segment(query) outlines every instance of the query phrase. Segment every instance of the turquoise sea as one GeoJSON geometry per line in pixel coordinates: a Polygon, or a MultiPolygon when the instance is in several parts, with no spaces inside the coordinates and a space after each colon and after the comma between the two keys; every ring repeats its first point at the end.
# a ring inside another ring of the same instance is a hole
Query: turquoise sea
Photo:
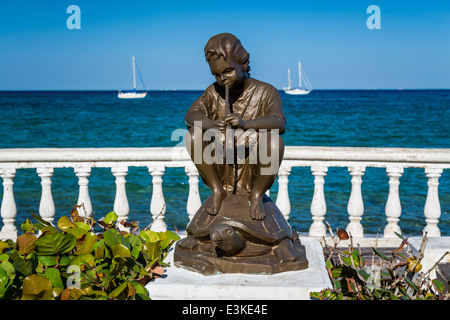
{"type": "MultiPolygon", "coordinates": [[[[117,91],[0,91],[0,150],[7,148],[162,147],[176,146],[179,142],[170,140],[175,129],[185,129],[184,114],[195,99],[200,96],[201,91],[150,91],[146,99],[128,100],[117,99],[117,91]]],[[[281,92],[287,125],[284,137],[286,145],[310,146],[393,147],[424,148],[450,148],[450,90],[316,90],[306,96],[290,96],[281,92]]],[[[425,224],[423,212],[427,191],[427,181],[423,169],[406,169],[400,180],[400,197],[402,205],[402,214],[399,225],[405,235],[420,235],[425,224]]],[[[362,188],[365,210],[362,222],[366,233],[373,234],[383,231],[386,221],[384,210],[388,192],[388,178],[384,168],[367,168],[363,180],[362,188]]],[[[288,180],[292,210],[288,221],[301,232],[307,232],[312,222],[310,208],[314,185],[310,168],[293,168],[288,180]]],[[[186,207],[188,180],[183,168],[167,168],[162,180],[167,210],[165,221],[171,229],[183,229],[188,222],[186,207]]],[[[347,203],[350,193],[350,177],[347,168],[331,168],[325,178],[325,195],[327,202],[326,220],[334,227],[344,227],[348,224],[347,203]]],[[[140,221],[140,226],[146,226],[152,221],[149,211],[152,188],[151,177],[146,168],[131,167],[127,176],[127,193],[130,206],[129,221],[140,221]]],[[[31,218],[30,212],[38,212],[41,190],[40,180],[35,169],[20,169],[14,180],[14,191],[18,214],[16,222],[18,226],[25,218],[31,218]]],[[[110,168],[92,168],[89,187],[96,218],[100,218],[113,209],[115,185],[110,168]]],[[[56,211],[55,222],[60,216],[68,214],[78,198],[78,181],[72,168],[56,169],[52,180],[52,188],[56,211]]],[[[443,235],[450,236],[450,170],[446,169],[439,181],[439,188],[442,213],[439,226],[443,235]]],[[[210,195],[209,190],[200,182],[201,199],[205,200],[210,195]]],[[[276,182],[271,191],[272,198],[276,200],[277,188],[276,182]]],[[[0,198],[4,191],[0,187],[0,198]]]]}

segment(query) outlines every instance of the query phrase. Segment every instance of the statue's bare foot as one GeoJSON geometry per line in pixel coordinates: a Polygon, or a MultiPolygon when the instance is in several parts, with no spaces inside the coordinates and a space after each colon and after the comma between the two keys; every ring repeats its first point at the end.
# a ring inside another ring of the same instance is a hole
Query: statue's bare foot
{"type": "Polygon", "coordinates": [[[263,202],[263,196],[253,195],[251,199],[250,213],[250,217],[255,220],[261,220],[265,218],[265,212],[263,202]]]}
{"type": "Polygon", "coordinates": [[[207,210],[208,214],[212,215],[216,215],[219,213],[222,202],[226,197],[227,193],[224,189],[220,188],[221,189],[212,189],[212,194],[211,205],[207,210]]]}

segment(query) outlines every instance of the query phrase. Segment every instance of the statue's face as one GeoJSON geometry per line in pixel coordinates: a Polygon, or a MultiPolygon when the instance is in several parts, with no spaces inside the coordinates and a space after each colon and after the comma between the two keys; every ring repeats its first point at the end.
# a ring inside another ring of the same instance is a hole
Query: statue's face
{"type": "Polygon", "coordinates": [[[222,86],[229,84],[229,88],[235,88],[240,85],[245,78],[245,74],[243,70],[243,66],[237,63],[230,58],[226,61],[221,55],[218,59],[214,59],[214,57],[208,61],[211,73],[215,78],[218,84],[222,86]]]}

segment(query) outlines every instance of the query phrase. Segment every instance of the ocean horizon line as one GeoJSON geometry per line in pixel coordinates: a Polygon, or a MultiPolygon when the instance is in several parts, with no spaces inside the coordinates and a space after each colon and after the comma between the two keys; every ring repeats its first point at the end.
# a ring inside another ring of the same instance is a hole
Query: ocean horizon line
{"type": "MultiPolygon", "coordinates": [[[[347,89],[341,88],[343,89],[313,89],[312,92],[317,91],[381,91],[450,91],[450,88],[386,88],[369,88],[365,89],[359,88],[352,89],[346,88],[347,89]]],[[[122,91],[115,89],[0,89],[0,92],[4,93],[11,92],[115,92],[122,91]]],[[[157,92],[203,92],[205,89],[150,89],[146,90],[140,90],[138,91],[157,92]]],[[[278,91],[283,92],[283,89],[277,88],[278,91]]]]}

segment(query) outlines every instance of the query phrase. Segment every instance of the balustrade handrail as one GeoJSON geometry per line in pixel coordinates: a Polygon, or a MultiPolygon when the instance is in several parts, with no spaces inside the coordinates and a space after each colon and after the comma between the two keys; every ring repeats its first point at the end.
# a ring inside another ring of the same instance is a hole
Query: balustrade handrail
{"type": "Polygon", "coordinates": [[[287,146],[284,155],[284,160],[306,160],[329,161],[357,161],[388,162],[421,163],[444,163],[450,166],[450,149],[422,148],[382,148],[360,147],[333,147],[311,146],[287,146]]]}
{"type": "MultiPolygon", "coordinates": [[[[114,207],[122,220],[127,218],[129,209],[125,186],[125,179],[129,166],[147,166],[152,178],[153,187],[150,212],[156,220],[152,227],[156,230],[164,230],[166,226],[164,222],[165,204],[162,185],[162,178],[166,167],[185,167],[185,171],[189,178],[189,193],[187,203],[187,212],[191,218],[201,204],[198,188],[198,173],[185,148],[181,146],[175,147],[124,148],[34,148],[0,149],[0,175],[3,179],[3,196],[1,210],[4,225],[0,233],[0,237],[14,237],[17,233],[17,229],[14,225],[17,212],[14,199],[13,182],[17,169],[28,168],[36,168],[42,184],[42,194],[40,208],[41,216],[51,222],[55,211],[51,190],[51,179],[54,168],[73,167],[79,182],[80,189],[78,202],[86,204],[87,210],[84,214],[89,215],[92,211],[89,195],[88,182],[92,167],[111,167],[112,174],[116,177],[116,195],[114,207]]],[[[440,237],[438,225],[441,212],[438,191],[438,180],[445,169],[450,168],[450,149],[422,148],[384,148],[350,147],[296,146],[286,146],[278,177],[278,192],[276,203],[288,220],[291,208],[288,189],[288,177],[293,166],[309,166],[314,177],[314,193],[311,204],[311,213],[313,221],[308,234],[316,238],[323,238],[327,232],[324,223],[326,211],[326,203],[323,186],[329,167],[347,167],[351,176],[351,193],[348,204],[349,223],[347,229],[356,238],[364,238],[363,228],[360,222],[363,216],[364,208],[361,192],[362,177],[365,173],[366,167],[385,167],[389,180],[389,193],[386,205],[387,226],[384,230],[384,239],[395,238],[395,232],[401,233],[398,223],[401,213],[401,205],[398,192],[399,180],[405,167],[423,167],[428,181],[428,192],[424,209],[424,214],[427,225],[424,230],[431,236],[440,237]]]]}
{"type": "Polygon", "coordinates": [[[183,161],[190,161],[190,157],[184,147],[152,147],[148,148],[32,148],[10,149],[0,149],[0,163],[15,162],[100,162],[153,161],[172,161],[176,160],[183,161]]]}
{"type": "MultiPolygon", "coordinates": [[[[0,149],[0,163],[11,162],[75,162],[140,161],[190,161],[190,157],[184,147],[150,147],[146,148],[32,148],[0,149]]],[[[284,160],[342,161],[396,162],[413,163],[427,163],[450,164],[450,149],[426,148],[382,148],[360,147],[333,147],[311,146],[286,146],[284,160]]]]}

